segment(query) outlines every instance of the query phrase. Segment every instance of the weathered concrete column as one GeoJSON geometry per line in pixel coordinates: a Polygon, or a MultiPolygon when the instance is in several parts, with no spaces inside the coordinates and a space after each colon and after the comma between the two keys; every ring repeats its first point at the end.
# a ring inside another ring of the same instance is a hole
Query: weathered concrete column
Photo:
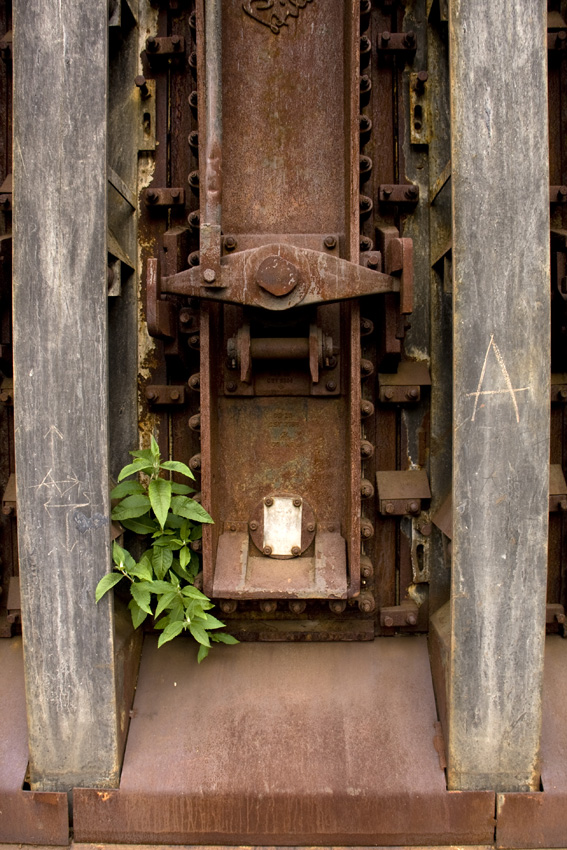
{"type": "Polygon", "coordinates": [[[538,0],[450,0],[454,309],[454,416],[452,628],[449,670],[449,788],[523,790],[539,788],[538,758],[540,727],[545,613],[549,443],[549,218],[545,4],[538,0]]]}
{"type": "Polygon", "coordinates": [[[40,3],[14,1],[14,159],[15,229],[14,278],[14,342],[19,553],[32,788],[63,790],[77,785],[104,786],[116,784],[118,776],[118,732],[113,652],[113,618],[110,598],[95,606],[94,593],[98,580],[109,568],[109,515],[107,421],[106,188],[107,0],[44,0],[40,3]]]}

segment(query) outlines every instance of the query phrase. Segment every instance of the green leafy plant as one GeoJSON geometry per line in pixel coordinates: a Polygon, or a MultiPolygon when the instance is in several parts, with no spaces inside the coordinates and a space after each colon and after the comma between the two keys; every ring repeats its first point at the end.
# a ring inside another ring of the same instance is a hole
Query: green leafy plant
{"type": "Polygon", "coordinates": [[[96,586],[96,602],[125,577],[130,583],[129,588],[132,598],[129,604],[133,623],[137,629],[150,614],[156,619],[155,628],[163,631],[158,640],[158,647],[187,630],[199,644],[198,663],[208,655],[212,642],[234,644],[239,642],[229,634],[217,631],[226,625],[208,612],[215,606],[194,584],[199,570],[199,560],[190,543],[202,537],[202,524],[214,522],[206,510],[188,494],[195,492],[190,486],[162,477],[162,472],[175,472],[189,479],[194,479],[192,472],[183,462],[162,461],[157,443],[152,435],[150,449],[129,452],[135,460],[123,468],[118,477],[118,484],[111,492],[111,499],[120,499],[112,511],[112,518],[119,521],[124,527],[151,542],[138,560],[114,541],[113,546],[114,571],[105,575],[96,586]],[[127,477],[142,472],[147,476],[147,484],[127,477]]]}

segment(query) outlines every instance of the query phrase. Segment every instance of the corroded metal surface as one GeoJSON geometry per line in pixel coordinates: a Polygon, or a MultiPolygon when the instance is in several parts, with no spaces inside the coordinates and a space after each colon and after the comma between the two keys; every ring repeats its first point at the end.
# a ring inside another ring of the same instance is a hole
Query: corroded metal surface
{"type": "Polygon", "coordinates": [[[489,843],[493,833],[494,794],[488,793],[447,793],[434,742],[436,715],[424,638],[355,644],[246,644],[227,652],[212,653],[205,666],[197,667],[191,648],[182,641],[157,650],[153,641],[147,639],[119,792],[77,789],[74,794],[74,827],[76,840],[155,843],[336,844],[489,843]],[[172,736],[170,719],[181,718],[172,736]]]}
{"type": "Polygon", "coordinates": [[[13,638],[0,643],[0,674],[3,684],[0,690],[0,715],[2,719],[0,730],[0,842],[58,845],[67,844],[69,834],[67,794],[60,792],[33,792],[23,790],[28,761],[28,748],[22,648],[21,638],[13,638]]]}

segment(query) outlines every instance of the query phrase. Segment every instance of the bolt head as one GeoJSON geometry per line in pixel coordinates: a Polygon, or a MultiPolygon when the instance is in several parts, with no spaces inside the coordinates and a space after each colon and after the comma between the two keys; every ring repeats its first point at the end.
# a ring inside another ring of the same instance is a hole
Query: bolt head
{"type": "Polygon", "coordinates": [[[233,522],[231,525],[230,523],[229,530],[232,532],[236,532],[236,526],[233,522]]]}
{"type": "Polygon", "coordinates": [[[373,489],[372,485],[368,484],[366,484],[361,486],[361,494],[363,498],[368,498],[372,496],[373,494],[373,489]]]}
{"type": "Polygon", "coordinates": [[[333,380],[328,380],[326,384],[326,389],[330,392],[335,391],[337,386],[336,382],[333,380]]]}
{"type": "Polygon", "coordinates": [[[562,389],[559,393],[559,397],[563,400],[567,400],[567,389],[562,389]]]}
{"type": "Polygon", "coordinates": [[[213,283],[216,279],[216,273],[214,269],[209,268],[204,270],[203,275],[205,282],[209,283],[213,283]]]}
{"type": "Polygon", "coordinates": [[[191,322],[192,316],[190,311],[188,310],[181,310],[180,313],[180,322],[183,324],[187,324],[191,322]]]}
{"type": "Polygon", "coordinates": [[[188,380],[188,384],[190,388],[197,390],[200,388],[200,375],[196,374],[191,376],[188,380]]]}
{"type": "Polygon", "coordinates": [[[146,392],[146,399],[149,401],[155,401],[157,398],[157,394],[155,390],[147,389],[146,392]]]}
{"type": "Polygon", "coordinates": [[[226,390],[231,393],[236,391],[237,389],[237,384],[233,381],[229,381],[226,385],[226,390]]]}
{"type": "Polygon", "coordinates": [[[224,244],[225,250],[227,250],[231,251],[236,249],[237,245],[237,240],[232,236],[227,236],[224,240],[224,244]]]}
{"type": "Polygon", "coordinates": [[[390,40],[391,35],[389,31],[385,31],[381,33],[381,38],[382,42],[387,44],[390,40]]]}
{"type": "Polygon", "coordinates": [[[414,185],[410,185],[405,191],[405,195],[408,199],[412,199],[412,200],[417,198],[419,193],[418,187],[414,185]]]}
{"type": "Polygon", "coordinates": [[[385,197],[389,197],[392,193],[393,189],[391,186],[383,186],[382,189],[382,193],[385,197]]]}
{"type": "Polygon", "coordinates": [[[394,626],[393,618],[390,616],[386,616],[384,619],[384,624],[385,626],[390,628],[394,626]]]}
{"type": "Polygon", "coordinates": [[[371,538],[373,534],[373,530],[371,525],[363,525],[361,528],[361,536],[365,539],[371,538]]]}
{"type": "Polygon", "coordinates": [[[272,547],[268,546],[265,546],[263,549],[263,554],[266,556],[270,556],[272,553],[272,547]]]}
{"type": "Polygon", "coordinates": [[[337,241],[335,237],[330,235],[330,236],[325,237],[324,242],[324,246],[329,249],[333,249],[336,247],[337,241]]]}
{"type": "Polygon", "coordinates": [[[302,500],[299,498],[294,498],[293,501],[293,505],[296,507],[300,507],[302,503],[302,500]]]}
{"type": "Polygon", "coordinates": [[[394,394],[394,390],[391,388],[386,388],[384,391],[384,397],[389,400],[393,398],[394,394]]]}
{"type": "Polygon", "coordinates": [[[291,550],[291,554],[295,557],[298,557],[301,553],[301,551],[299,547],[298,546],[294,546],[291,550]]]}
{"type": "Polygon", "coordinates": [[[178,390],[174,389],[170,391],[170,396],[171,400],[175,401],[179,400],[180,396],[180,394],[178,390]]]}
{"type": "Polygon", "coordinates": [[[419,395],[419,391],[415,388],[410,388],[406,393],[406,397],[410,400],[417,400],[417,399],[419,395]]]}
{"type": "Polygon", "coordinates": [[[153,204],[157,203],[158,199],[158,194],[156,191],[152,190],[148,190],[146,193],[146,199],[147,203],[152,204],[153,204]]]}
{"type": "Polygon", "coordinates": [[[411,613],[406,616],[406,621],[408,625],[415,626],[417,623],[417,618],[415,614],[411,613]]]}
{"type": "Polygon", "coordinates": [[[407,504],[407,508],[408,512],[414,514],[418,512],[419,510],[419,503],[416,501],[412,501],[407,504]]]}
{"type": "Polygon", "coordinates": [[[315,524],[313,523],[309,523],[307,526],[307,531],[310,532],[310,533],[315,531],[315,524]]]}
{"type": "Polygon", "coordinates": [[[253,520],[249,523],[249,527],[251,531],[256,531],[258,528],[258,522],[253,520]]]}
{"type": "Polygon", "coordinates": [[[268,497],[264,499],[264,503],[267,507],[271,507],[273,504],[273,498],[269,497],[268,497]]]}
{"type": "Polygon", "coordinates": [[[393,514],[394,512],[394,506],[392,502],[388,502],[385,506],[385,512],[388,514],[393,514]]]}

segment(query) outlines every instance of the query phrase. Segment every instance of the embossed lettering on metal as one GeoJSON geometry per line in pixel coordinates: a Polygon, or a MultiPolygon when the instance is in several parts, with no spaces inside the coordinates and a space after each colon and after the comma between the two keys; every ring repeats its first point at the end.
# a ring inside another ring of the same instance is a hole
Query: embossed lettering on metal
{"type": "Polygon", "coordinates": [[[288,26],[287,18],[298,18],[300,10],[305,8],[307,4],[313,2],[313,0],[248,0],[241,5],[245,13],[263,25],[269,27],[274,34],[279,34],[282,27],[288,26]]]}

